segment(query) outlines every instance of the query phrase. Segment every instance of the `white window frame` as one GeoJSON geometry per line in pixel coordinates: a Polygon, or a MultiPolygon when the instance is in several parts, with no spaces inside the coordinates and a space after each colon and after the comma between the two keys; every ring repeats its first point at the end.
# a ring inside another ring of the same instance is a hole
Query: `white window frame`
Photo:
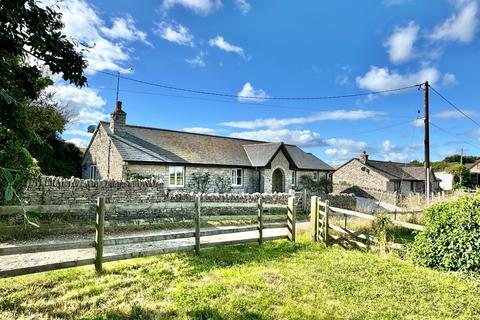
{"type": "Polygon", "coordinates": [[[170,187],[180,188],[185,186],[185,167],[183,166],[169,166],[168,182],[170,187]],[[174,176],[174,182],[172,185],[171,181],[171,177],[172,173],[174,176]],[[179,184],[178,182],[180,175],[182,179],[182,184],[179,184]]]}
{"type": "Polygon", "coordinates": [[[313,174],[313,180],[315,181],[319,181],[319,172],[317,171],[316,170],[313,174]]]}
{"type": "Polygon", "coordinates": [[[292,171],[292,186],[296,186],[297,184],[297,171],[293,170],[292,171]]]}
{"type": "Polygon", "coordinates": [[[243,169],[241,168],[235,168],[231,170],[231,185],[235,187],[239,187],[243,186],[243,169]],[[240,184],[238,184],[238,180],[237,179],[239,176],[240,178],[240,184]],[[240,171],[240,176],[238,174],[240,171]]]}
{"type": "Polygon", "coordinates": [[[97,178],[97,166],[95,164],[91,164],[93,165],[90,165],[88,171],[88,175],[89,179],[94,180],[98,179],[97,178]]]}

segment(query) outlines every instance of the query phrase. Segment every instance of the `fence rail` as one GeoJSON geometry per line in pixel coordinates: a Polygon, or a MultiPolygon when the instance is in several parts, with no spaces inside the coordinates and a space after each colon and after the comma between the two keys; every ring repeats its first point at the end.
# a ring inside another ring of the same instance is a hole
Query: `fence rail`
{"type": "MultiPolygon", "coordinates": [[[[260,197],[257,203],[228,203],[228,207],[247,207],[256,208],[257,215],[235,215],[201,216],[202,208],[213,208],[215,203],[209,202],[202,203],[199,196],[190,204],[195,224],[194,231],[184,231],[168,232],[163,234],[112,238],[105,239],[104,234],[105,222],[105,213],[116,208],[138,208],[139,204],[114,205],[106,204],[104,198],[100,197],[96,205],[95,240],[70,241],[66,242],[17,246],[0,248],[0,256],[28,254],[68,250],[89,249],[94,248],[94,257],[61,262],[38,265],[6,270],[0,270],[0,277],[8,277],[72,267],[94,264],[97,272],[101,272],[103,268],[103,263],[113,261],[161,254],[162,253],[194,250],[198,254],[202,248],[257,242],[261,244],[265,241],[284,239],[295,241],[296,223],[296,208],[297,204],[294,196],[289,196],[287,205],[265,204],[260,197]],[[181,244],[146,250],[116,254],[104,255],[104,247],[136,244],[188,238],[194,238],[194,244],[181,244]],[[220,229],[206,230],[201,230],[202,221],[210,221],[215,219],[232,220],[247,220],[256,221],[256,225],[237,226],[220,229]],[[217,235],[226,235],[258,231],[258,236],[236,239],[230,239],[204,242],[202,238],[217,235]],[[264,229],[287,228],[287,235],[264,236],[264,229]],[[269,208],[287,208],[287,214],[280,215],[272,214],[266,214],[269,208]]],[[[165,204],[141,204],[142,210],[154,207],[161,207],[165,204]]],[[[6,214],[16,210],[15,207],[6,208],[1,206],[0,214],[6,214]]],[[[81,210],[92,208],[88,205],[82,205],[74,208],[81,210]]],[[[58,210],[63,210],[66,206],[57,206],[58,210]]],[[[37,210],[41,206],[35,206],[37,210]]]]}
{"type": "MultiPolygon", "coordinates": [[[[359,231],[351,230],[346,227],[347,216],[354,217],[371,221],[375,220],[375,216],[368,214],[359,212],[330,206],[328,199],[325,202],[319,201],[318,197],[314,196],[311,199],[311,224],[312,240],[317,242],[321,241],[328,245],[332,243],[340,244],[341,245],[345,243],[364,249],[369,248],[370,244],[375,242],[375,239],[370,235],[365,234],[359,231]],[[330,222],[331,213],[343,214],[345,218],[345,227],[336,225],[330,222]],[[331,235],[330,230],[334,231],[341,235],[331,235]]],[[[424,230],[424,226],[422,225],[396,220],[391,220],[392,224],[396,226],[416,231],[420,231],[424,230]]],[[[390,244],[392,248],[401,249],[403,245],[396,243],[390,244]]]]}

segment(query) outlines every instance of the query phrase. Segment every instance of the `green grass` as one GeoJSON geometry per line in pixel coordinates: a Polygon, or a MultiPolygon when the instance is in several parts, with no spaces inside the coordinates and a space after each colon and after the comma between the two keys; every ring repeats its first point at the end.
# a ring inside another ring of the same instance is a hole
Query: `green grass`
{"type": "Polygon", "coordinates": [[[369,253],[332,248],[309,242],[306,236],[302,236],[297,244],[281,241],[270,242],[259,246],[255,244],[202,250],[200,257],[186,253],[172,254],[105,264],[106,272],[97,276],[91,266],[8,279],[0,280],[0,319],[209,319],[396,319],[400,318],[417,319],[480,318],[480,282],[466,275],[441,272],[415,266],[394,256],[379,256],[369,253]]]}

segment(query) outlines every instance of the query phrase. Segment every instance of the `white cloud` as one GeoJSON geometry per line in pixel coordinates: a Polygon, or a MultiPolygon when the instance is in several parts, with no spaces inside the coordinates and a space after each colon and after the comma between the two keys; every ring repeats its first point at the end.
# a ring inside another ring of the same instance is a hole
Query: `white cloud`
{"type": "Polygon", "coordinates": [[[205,67],[206,65],[204,59],[203,59],[206,54],[206,52],[202,51],[200,51],[196,56],[190,59],[186,59],[185,61],[191,65],[194,66],[205,67]]]}
{"type": "Polygon", "coordinates": [[[359,154],[367,148],[367,143],[363,141],[359,141],[348,139],[342,139],[332,138],[326,140],[327,145],[332,147],[325,150],[325,154],[331,157],[332,161],[337,164],[340,163],[345,162],[355,157],[358,157],[359,154]]]}
{"type": "Polygon", "coordinates": [[[179,45],[194,46],[194,42],[193,41],[194,37],[189,32],[188,28],[180,24],[171,24],[164,22],[162,22],[156,25],[158,26],[154,29],[154,33],[166,40],[172,42],[179,44],[179,45]]]}
{"type": "Polygon", "coordinates": [[[479,138],[480,140],[480,128],[476,128],[478,129],[473,129],[468,132],[469,136],[476,138],[479,138]]]}
{"type": "Polygon", "coordinates": [[[406,4],[412,2],[412,0],[383,0],[383,4],[388,7],[391,6],[401,5],[406,4]]]}
{"type": "Polygon", "coordinates": [[[413,120],[411,124],[413,124],[411,125],[417,128],[424,127],[424,120],[423,118],[420,118],[413,120]]]}
{"type": "Polygon", "coordinates": [[[85,130],[77,129],[70,128],[63,132],[63,134],[77,136],[92,137],[93,134],[85,130]]]}
{"type": "Polygon", "coordinates": [[[415,56],[414,44],[417,39],[418,33],[421,28],[412,21],[404,27],[396,27],[394,31],[386,41],[383,45],[386,47],[389,54],[390,60],[393,63],[401,63],[409,60],[415,56]]]}
{"type": "Polygon", "coordinates": [[[146,42],[146,35],[135,27],[132,17],[114,19],[114,24],[111,28],[107,28],[104,21],[97,15],[96,11],[83,0],[70,0],[56,3],[62,15],[65,26],[63,31],[69,37],[89,47],[85,53],[85,57],[88,62],[89,68],[86,72],[93,72],[92,70],[118,70],[126,73],[130,70],[122,65],[130,59],[130,54],[132,48],[125,47],[125,41],[140,40],[146,42]],[[117,38],[120,41],[112,41],[117,38]]]}
{"type": "Polygon", "coordinates": [[[89,141],[84,139],[78,138],[74,138],[66,140],[66,142],[72,143],[76,145],[77,147],[84,148],[88,146],[89,142],[89,141]]]}
{"type": "Polygon", "coordinates": [[[58,85],[51,86],[46,89],[46,93],[53,93],[54,95],[53,99],[61,106],[66,109],[71,119],[70,126],[78,125],[81,126],[86,126],[99,123],[99,121],[108,119],[108,114],[105,113],[104,108],[106,101],[101,97],[93,89],[87,88],[79,88],[72,85],[56,84],[58,85]]]}
{"type": "Polygon", "coordinates": [[[133,19],[129,14],[124,18],[114,18],[112,27],[110,28],[104,27],[100,27],[103,34],[111,39],[121,39],[129,41],[139,40],[145,43],[150,44],[147,39],[147,36],[145,32],[141,31],[136,28],[135,23],[133,19]]]}
{"type": "Polygon", "coordinates": [[[395,71],[390,71],[387,67],[383,68],[372,66],[368,72],[364,75],[356,78],[356,82],[359,88],[375,91],[379,91],[414,85],[428,81],[432,85],[436,84],[439,80],[441,76],[440,71],[433,67],[424,67],[417,72],[411,73],[401,74],[395,71]]]}
{"type": "Polygon", "coordinates": [[[273,130],[269,129],[267,130],[250,131],[242,132],[236,132],[231,134],[232,137],[254,140],[268,141],[275,142],[283,142],[298,145],[296,146],[306,147],[321,146],[326,144],[321,138],[319,133],[308,130],[291,130],[285,129],[273,130]]]}
{"type": "Polygon", "coordinates": [[[474,38],[477,31],[478,21],[477,12],[478,14],[478,5],[476,1],[457,1],[457,5],[458,11],[453,14],[449,17],[441,24],[435,27],[430,36],[431,39],[436,40],[444,40],[457,41],[465,43],[471,42],[474,38]]]}
{"type": "MultiPolygon", "coordinates": [[[[463,118],[465,117],[463,114],[456,110],[445,110],[447,111],[440,112],[432,115],[432,117],[443,119],[463,118]]],[[[474,111],[470,110],[463,109],[462,112],[466,114],[471,117],[473,117],[477,115],[478,113],[474,111]]]]}
{"type": "Polygon", "coordinates": [[[352,70],[352,69],[349,65],[346,65],[342,66],[340,71],[335,78],[335,83],[341,86],[345,85],[349,83],[350,74],[352,70]]]}
{"type": "Polygon", "coordinates": [[[440,84],[444,87],[450,86],[451,85],[455,85],[457,82],[457,80],[454,74],[449,73],[445,73],[442,78],[442,83],[440,84]]]}
{"type": "Polygon", "coordinates": [[[221,125],[230,127],[247,129],[268,128],[278,128],[295,124],[305,124],[319,121],[336,120],[354,120],[375,119],[384,116],[384,113],[374,111],[362,110],[335,110],[331,111],[322,111],[305,117],[287,118],[269,118],[241,121],[222,122],[221,125]]]}
{"type": "Polygon", "coordinates": [[[246,82],[242,88],[240,92],[237,93],[237,97],[238,101],[245,102],[261,102],[269,98],[268,94],[263,90],[261,89],[254,89],[250,82],[246,82]]]}
{"type": "Polygon", "coordinates": [[[419,143],[409,144],[402,146],[398,146],[390,140],[385,140],[382,144],[381,148],[378,150],[378,154],[381,160],[388,161],[407,163],[414,159],[414,154],[416,150],[421,149],[422,144],[419,143]]]}
{"type": "Polygon", "coordinates": [[[183,128],[183,131],[195,133],[206,134],[212,134],[216,133],[216,130],[211,128],[201,127],[191,127],[187,128],[183,128]]]}
{"type": "Polygon", "coordinates": [[[245,15],[246,14],[251,10],[251,6],[249,2],[246,0],[234,0],[234,2],[236,6],[241,12],[241,13],[245,15]]]}
{"type": "Polygon", "coordinates": [[[219,0],[164,0],[162,4],[162,9],[166,11],[170,9],[175,6],[181,6],[187,9],[192,11],[197,14],[206,15],[210,13],[214,10],[218,9],[222,6],[222,2],[219,0]]]}
{"type": "Polygon", "coordinates": [[[247,58],[244,52],[244,49],[238,46],[228,43],[222,36],[218,36],[214,38],[209,40],[209,45],[213,47],[216,47],[224,51],[229,52],[235,53],[239,55],[245,59],[247,59],[247,58]]]}

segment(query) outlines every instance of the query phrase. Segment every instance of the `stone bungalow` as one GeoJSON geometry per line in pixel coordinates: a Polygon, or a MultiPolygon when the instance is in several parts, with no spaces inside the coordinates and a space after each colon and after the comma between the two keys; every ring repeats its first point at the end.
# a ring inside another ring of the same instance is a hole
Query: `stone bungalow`
{"type": "MultiPolygon", "coordinates": [[[[380,198],[386,193],[398,195],[405,195],[415,193],[424,193],[425,187],[425,168],[414,166],[408,164],[388,161],[368,160],[368,154],[364,151],[359,158],[354,158],[337,168],[333,175],[334,192],[342,192],[353,193],[358,196],[380,198]]],[[[439,181],[432,172],[431,175],[431,192],[439,191],[439,181]]]]}
{"type": "Polygon", "coordinates": [[[115,110],[111,115],[111,122],[100,122],[95,131],[83,158],[83,179],[104,179],[125,180],[134,178],[153,177],[163,179],[166,189],[185,191],[191,189],[192,176],[204,173],[210,173],[209,193],[218,191],[214,182],[219,177],[223,177],[231,186],[230,192],[267,192],[286,192],[297,185],[298,178],[303,175],[311,176],[315,180],[332,177],[333,168],[310,153],[305,152],[297,146],[280,142],[265,142],[210,135],[136,126],[126,124],[126,114],[122,109],[122,103],[118,102],[115,110]]]}

